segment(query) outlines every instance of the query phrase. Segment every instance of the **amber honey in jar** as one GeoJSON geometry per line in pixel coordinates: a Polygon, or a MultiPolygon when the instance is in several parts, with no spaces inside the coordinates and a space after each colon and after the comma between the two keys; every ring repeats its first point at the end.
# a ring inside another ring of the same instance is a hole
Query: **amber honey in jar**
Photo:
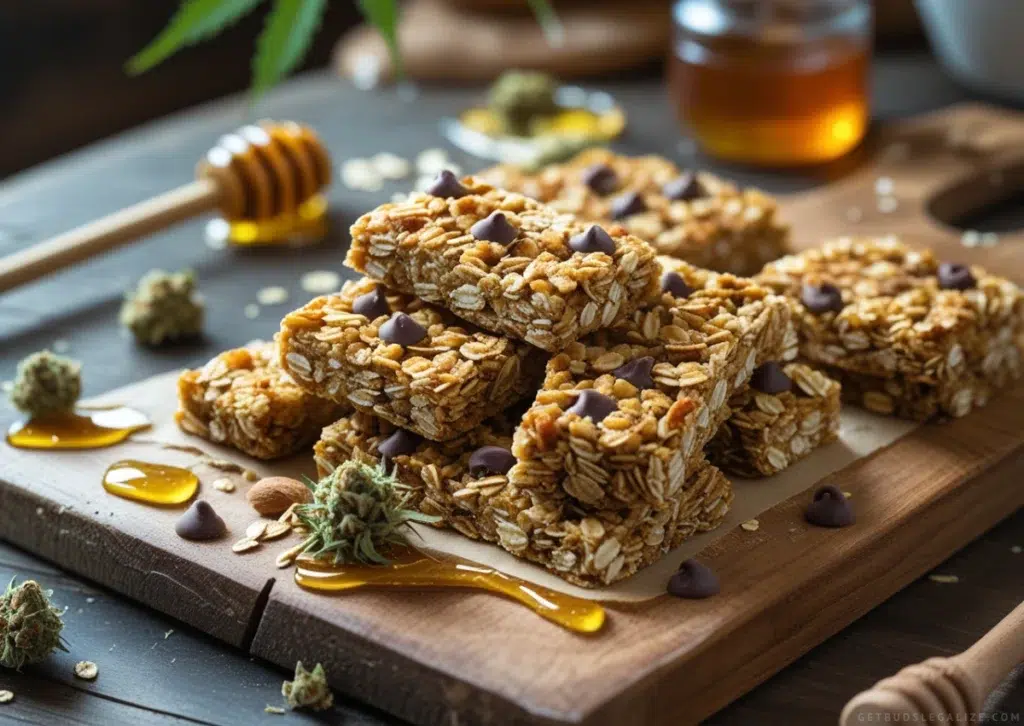
{"type": "Polygon", "coordinates": [[[869,117],[867,79],[871,48],[871,8],[869,0],[677,0],[673,12],[675,35],[668,68],[669,91],[684,129],[710,154],[729,161],[759,165],[786,166],[830,161],[850,151],[863,137],[869,117]]]}

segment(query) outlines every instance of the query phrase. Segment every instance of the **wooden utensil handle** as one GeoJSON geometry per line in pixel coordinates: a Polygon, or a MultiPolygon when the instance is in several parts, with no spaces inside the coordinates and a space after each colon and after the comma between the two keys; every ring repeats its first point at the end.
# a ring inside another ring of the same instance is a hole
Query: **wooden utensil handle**
{"type": "Polygon", "coordinates": [[[1018,664],[1024,661],[1024,603],[1021,603],[981,639],[961,654],[948,658],[935,658],[904,668],[894,676],[881,681],[870,689],[858,694],[847,703],[840,717],[840,726],[856,726],[867,723],[905,722],[937,723],[941,717],[952,723],[960,723],[977,717],[987,694],[1018,664]]]}
{"type": "Polygon", "coordinates": [[[0,293],[4,292],[99,254],[159,231],[173,224],[217,207],[220,199],[220,186],[212,179],[201,179],[156,197],[152,198],[0,259],[0,293]]]}

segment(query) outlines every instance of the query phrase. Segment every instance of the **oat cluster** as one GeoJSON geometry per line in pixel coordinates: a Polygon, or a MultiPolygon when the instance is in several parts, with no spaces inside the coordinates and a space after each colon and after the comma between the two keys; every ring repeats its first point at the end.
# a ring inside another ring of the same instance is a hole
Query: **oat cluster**
{"type": "Polygon", "coordinates": [[[595,330],[614,324],[640,306],[656,288],[659,271],[652,248],[617,225],[605,228],[614,243],[614,252],[574,252],[569,239],[586,231],[589,226],[521,195],[496,189],[470,176],[462,181],[469,194],[448,198],[416,193],[405,202],[383,205],[359,218],[351,228],[352,242],[345,264],[395,290],[447,308],[460,317],[490,331],[521,340],[547,351],[555,351],[595,330]],[[501,212],[518,233],[510,246],[476,239],[469,228],[495,212],[501,212]]]}
{"type": "Polygon", "coordinates": [[[348,409],[345,405],[314,397],[298,386],[278,364],[276,347],[273,343],[258,342],[217,355],[202,368],[183,372],[178,381],[179,406],[174,418],[182,430],[219,444],[227,444],[255,458],[272,459],[297,453],[316,440],[322,427],[334,420],[348,409]]]}
{"type": "Polygon", "coordinates": [[[459,319],[446,310],[425,303],[409,295],[386,293],[389,311],[371,320],[352,311],[355,299],[374,292],[379,284],[367,278],[347,282],[339,294],[317,298],[284,318],[278,338],[281,365],[301,387],[317,397],[348,404],[433,440],[447,440],[468,432],[487,417],[535,391],[546,357],[527,343],[490,333],[459,319]],[[426,332],[423,338],[410,346],[381,340],[380,328],[396,313],[406,313],[426,332]]]}
{"type": "Polygon", "coordinates": [[[610,224],[616,217],[616,206],[623,195],[636,193],[642,201],[642,209],[616,220],[632,234],[650,243],[658,253],[676,257],[703,268],[745,275],[757,273],[763,264],[789,252],[790,227],[779,220],[777,204],[773,198],[755,189],[742,189],[705,171],[695,175],[705,194],[695,199],[673,199],[665,195],[665,186],[685,172],[669,160],[656,156],[626,157],[602,148],[585,150],[564,164],[547,166],[536,173],[528,173],[514,166],[503,165],[481,172],[480,176],[496,186],[539,200],[558,212],[573,215],[582,220],[610,224]],[[596,165],[606,166],[618,179],[612,188],[596,190],[585,182],[586,171],[596,165]]]}
{"type": "Polygon", "coordinates": [[[727,473],[753,478],[775,475],[821,446],[836,440],[839,434],[841,385],[821,372],[801,363],[792,363],[783,368],[793,384],[792,390],[776,393],[767,393],[756,390],[748,385],[736,392],[729,401],[731,414],[708,445],[706,452],[710,461],[727,473]]]}
{"type": "Polygon", "coordinates": [[[1017,285],[977,267],[970,267],[973,284],[965,289],[944,289],[939,280],[940,261],[929,251],[912,249],[895,238],[852,239],[843,238],[769,264],[757,278],[761,284],[791,298],[797,322],[801,357],[841,379],[847,398],[873,411],[923,420],[939,415],[958,417],[987,402],[995,391],[1020,376],[1023,298],[1017,285]],[[805,286],[833,285],[843,296],[839,311],[811,312],[803,301],[805,286]]]}

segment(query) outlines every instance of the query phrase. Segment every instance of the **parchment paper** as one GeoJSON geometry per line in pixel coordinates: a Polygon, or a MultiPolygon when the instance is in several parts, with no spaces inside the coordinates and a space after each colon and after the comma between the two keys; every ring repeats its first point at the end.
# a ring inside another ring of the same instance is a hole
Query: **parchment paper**
{"type": "MultiPolygon", "coordinates": [[[[507,574],[556,590],[592,600],[628,602],[640,602],[664,594],[666,582],[682,560],[694,555],[741,523],[757,516],[793,495],[812,487],[825,477],[895,441],[914,429],[919,424],[876,415],[851,407],[843,407],[839,442],[817,450],[804,460],[771,478],[752,480],[733,478],[735,496],[732,509],[723,524],[714,531],[695,536],[641,572],[609,587],[590,590],[569,584],[539,567],[514,557],[495,545],[470,540],[452,531],[423,526],[415,527],[423,540],[416,546],[491,566],[507,574]]],[[[130,405],[146,412],[154,421],[153,429],[136,434],[136,442],[153,442],[153,450],[146,460],[181,464],[181,452],[162,450],[159,445],[166,443],[195,445],[213,455],[236,462],[263,475],[314,476],[315,469],[310,456],[305,455],[278,462],[258,462],[240,453],[182,433],[171,420],[176,406],[176,374],[171,372],[110,393],[89,402],[98,405],[113,403],[130,405]]],[[[213,477],[206,477],[201,486],[209,487],[213,477]]]]}

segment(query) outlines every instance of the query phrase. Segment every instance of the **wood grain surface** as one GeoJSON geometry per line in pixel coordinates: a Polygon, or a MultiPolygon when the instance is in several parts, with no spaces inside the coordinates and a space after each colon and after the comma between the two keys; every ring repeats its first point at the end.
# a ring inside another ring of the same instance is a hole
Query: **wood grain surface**
{"type": "MultiPolygon", "coordinates": [[[[95,380],[116,382],[129,380],[148,371],[157,371],[179,365],[181,361],[197,361],[216,349],[243,342],[252,335],[256,324],[240,325],[242,304],[263,281],[281,282],[281,265],[287,258],[283,255],[275,254],[237,259],[236,265],[246,269],[247,276],[231,275],[230,257],[226,260],[207,252],[202,253],[201,276],[206,272],[220,287],[219,299],[237,301],[233,312],[220,307],[216,312],[223,324],[211,329],[218,331],[215,338],[199,347],[182,348],[165,354],[143,353],[132,350],[130,344],[110,335],[98,336],[92,331],[103,330],[103,325],[90,325],[88,321],[108,321],[116,308],[118,291],[125,286],[117,284],[118,275],[130,274],[133,265],[143,271],[152,264],[155,255],[165,264],[174,266],[176,260],[197,260],[196,248],[187,249],[182,245],[161,245],[157,239],[146,254],[130,255],[118,260],[105,260],[95,265],[88,272],[77,277],[81,284],[75,286],[74,295],[62,296],[57,292],[67,288],[67,282],[54,281],[6,298],[0,308],[5,339],[12,358],[3,357],[3,366],[7,371],[15,358],[12,354],[31,345],[39,346],[39,336],[66,337],[71,340],[73,351],[87,358],[96,374],[89,381],[95,385],[95,380]],[[48,304],[41,305],[34,303],[45,299],[48,304]]],[[[91,205],[91,214],[110,210],[105,208],[97,209],[96,199],[132,198],[146,186],[157,187],[163,184],[171,185],[168,179],[174,171],[162,171],[149,177],[140,175],[131,189],[115,184],[113,189],[86,188],[80,180],[89,167],[113,166],[113,161],[98,155],[90,159],[82,159],[75,175],[80,181],[68,176],[62,179],[55,173],[43,179],[41,174],[34,180],[29,178],[12,190],[10,195],[0,195],[0,209],[7,201],[9,210],[18,212],[5,217],[11,231],[18,231],[18,225],[26,220],[26,216],[32,209],[39,210],[40,205],[13,204],[17,198],[31,199],[45,188],[52,194],[59,194],[58,189],[76,186],[83,190],[71,200],[75,202],[68,210],[67,218],[61,222],[40,218],[36,223],[23,225],[41,236],[58,229],[46,229],[47,224],[64,226],[84,220],[86,212],[91,205]],[[81,218],[75,219],[77,213],[81,218]]],[[[790,670],[792,689],[782,692],[774,691],[769,687],[763,688],[744,698],[732,709],[716,717],[716,723],[751,723],[748,717],[759,714],[758,723],[771,723],[763,717],[773,706],[780,723],[788,722],[785,715],[795,708],[799,711],[803,708],[807,723],[815,722],[815,718],[828,713],[827,707],[821,699],[812,703],[796,694],[799,689],[817,685],[820,692],[843,692],[844,687],[827,688],[808,669],[813,667],[814,660],[806,665],[802,662],[790,670]]],[[[187,145],[202,149],[203,124],[208,122],[211,136],[216,125],[217,113],[212,113],[207,117],[200,116],[190,131],[195,131],[197,138],[185,134],[161,133],[145,139],[136,136],[134,153],[130,139],[124,143],[124,155],[140,154],[144,150],[152,155],[155,148],[163,147],[182,159],[178,167],[187,166],[183,158],[188,156],[187,145]]],[[[880,636],[872,642],[883,644],[881,657],[888,664],[905,653],[909,658],[918,659],[912,651],[913,643],[921,640],[921,633],[905,638],[900,638],[901,632],[882,618],[876,618],[874,629],[880,636]],[[898,650],[894,644],[899,642],[905,650],[898,650]]],[[[320,121],[332,119],[331,104],[323,102],[332,94],[325,89],[313,89],[307,93],[292,92],[285,102],[302,113],[317,117],[320,121]]],[[[417,682],[428,691],[435,682],[431,680],[428,673],[422,681],[417,681],[408,689],[380,689],[362,694],[358,683],[348,686],[348,690],[364,697],[372,694],[386,700],[385,707],[396,713],[407,713],[411,707],[407,698],[415,694],[417,682]]],[[[923,587],[927,593],[916,597],[901,616],[898,601],[885,606],[896,611],[895,623],[912,634],[911,613],[928,610],[920,604],[933,601],[930,594],[936,586],[924,583],[914,587],[920,591],[923,587]],[[919,606],[913,607],[915,601],[919,606]]],[[[933,549],[926,548],[912,566],[916,568],[925,568],[941,560],[943,548],[952,547],[938,535],[933,549]]],[[[331,264],[330,260],[337,257],[337,242],[319,250],[312,251],[306,259],[310,266],[331,264]]],[[[909,571],[900,571],[895,574],[885,572],[880,575],[881,584],[876,587],[880,590],[893,589],[913,578],[909,571]]],[[[871,674],[869,667],[866,674],[858,672],[849,674],[851,682],[847,695],[871,682],[887,674],[887,670],[871,674]]],[[[987,461],[1006,451],[1006,440],[999,443],[997,434],[993,450],[986,446],[969,446],[971,453],[987,461]]],[[[772,668],[763,664],[756,664],[735,679],[749,685],[766,676],[772,668]]],[[[1002,614],[995,605],[1012,596],[1012,590],[989,588],[992,593],[1001,592],[1002,599],[995,598],[995,604],[989,603],[990,626],[1002,614]]],[[[983,549],[985,563],[997,561],[999,553],[1009,553],[1008,540],[998,543],[998,554],[993,550],[995,542],[983,549]]],[[[346,215],[348,210],[356,211],[359,206],[372,206],[372,200],[360,201],[347,192],[340,211],[346,215]]],[[[953,641],[970,637],[967,631],[982,628],[984,618],[977,617],[970,626],[965,626],[964,632],[957,630],[951,631],[946,635],[953,641]]],[[[334,128],[335,139],[329,138],[329,142],[350,145],[352,141],[346,134],[346,128],[334,128]]],[[[350,662],[363,671],[383,668],[384,664],[371,660],[371,665],[357,662],[357,649],[350,662]]],[[[962,524],[952,523],[950,537],[974,536],[962,524]]],[[[600,661],[594,669],[599,671],[601,666],[621,666],[623,655],[614,652],[606,664],[600,661]]],[[[930,520],[941,529],[949,515],[948,509],[941,509],[930,520]]],[[[457,691],[432,697],[445,702],[452,699],[460,702],[467,696],[457,691]]],[[[841,653],[834,658],[834,663],[843,663],[842,644],[830,642],[831,653],[841,653]]],[[[634,687],[637,697],[642,699],[640,694],[653,693],[650,683],[644,682],[634,687]]],[[[663,713],[672,699],[668,693],[651,696],[662,705],[663,713]]],[[[962,595],[957,594],[960,611],[971,612],[970,608],[962,595]]],[[[856,608],[838,613],[850,620],[857,615],[856,608]]],[[[786,184],[801,185],[808,181],[787,181],[783,179],[777,183],[783,188],[786,184]]],[[[949,441],[941,439],[931,445],[940,446],[943,452],[947,450],[949,441]]],[[[638,614],[627,611],[624,616],[631,626],[638,614]]],[[[860,660],[861,667],[872,659],[868,653],[862,653],[860,660]]],[[[676,708],[676,722],[688,720],[693,714],[687,709],[686,716],[681,719],[676,708]]],[[[187,239],[189,230],[179,230],[173,237],[187,239]]],[[[217,723],[235,723],[224,712],[217,723]]],[[[597,716],[615,717],[614,711],[597,711],[597,716]]],[[[426,98],[425,103],[436,111],[436,99],[426,98]]],[[[437,601],[439,608],[448,607],[452,604],[442,598],[437,601]]],[[[374,633],[360,633],[361,638],[372,642],[374,633]]],[[[649,151],[649,144],[640,144],[635,151],[649,151]]],[[[791,657],[808,646],[797,644],[791,657]]],[[[831,716],[834,720],[842,701],[838,701],[831,716]]],[[[367,146],[361,153],[368,154],[379,149],[367,146]]],[[[257,633],[256,644],[270,635],[257,633]]],[[[477,610],[467,604],[460,614],[477,610]]],[[[267,612],[277,606],[272,596],[267,612]]],[[[649,119],[640,118],[640,127],[647,126],[649,119]]],[[[477,598],[473,596],[460,602],[474,603],[477,598]]],[[[1000,514],[1007,514],[1018,506],[1019,502],[1000,514]]],[[[842,673],[842,666],[837,666],[831,673],[842,673]]],[[[263,325],[273,316],[268,310],[263,325]]],[[[815,634],[815,638],[823,637],[826,633],[822,631],[815,634]]],[[[616,611],[613,615],[613,622],[621,615],[616,611]]],[[[842,223],[842,215],[837,215],[837,223],[842,223]]],[[[243,717],[238,723],[251,723],[243,717]]],[[[996,575],[987,582],[998,582],[996,575]]],[[[1014,528],[1007,536],[1012,541],[1014,528]]],[[[1005,558],[1013,558],[1011,554],[1001,554],[1005,558]]],[[[296,277],[301,270],[292,269],[296,277]]],[[[479,634],[479,640],[485,640],[484,634],[479,634]]],[[[335,654],[345,659],[346,653],[335,654]]],[[[407,673],[417,674],[415,668],[407,673]]],[[[329,641],[324,647],[331,650],[329,641]]],[[[661,138],[668,137],[663,130],[661,138]]],[[[196,227],[190,233],[196,236],[196,227]]],[[[824,170],[825,176],[833,172],[824,170]]],[[[992,513],[985,511],[985,517],[992,513]]],[[[793,636],[787,633],[786,639],[793,636]]],[[[280,589],[275,586],[274,593],[280,589]]],[[[944,496],[939,500],[947,501],[944,496]]],[[[497,622],[503,622],[500,616],[497,622]]]]}

